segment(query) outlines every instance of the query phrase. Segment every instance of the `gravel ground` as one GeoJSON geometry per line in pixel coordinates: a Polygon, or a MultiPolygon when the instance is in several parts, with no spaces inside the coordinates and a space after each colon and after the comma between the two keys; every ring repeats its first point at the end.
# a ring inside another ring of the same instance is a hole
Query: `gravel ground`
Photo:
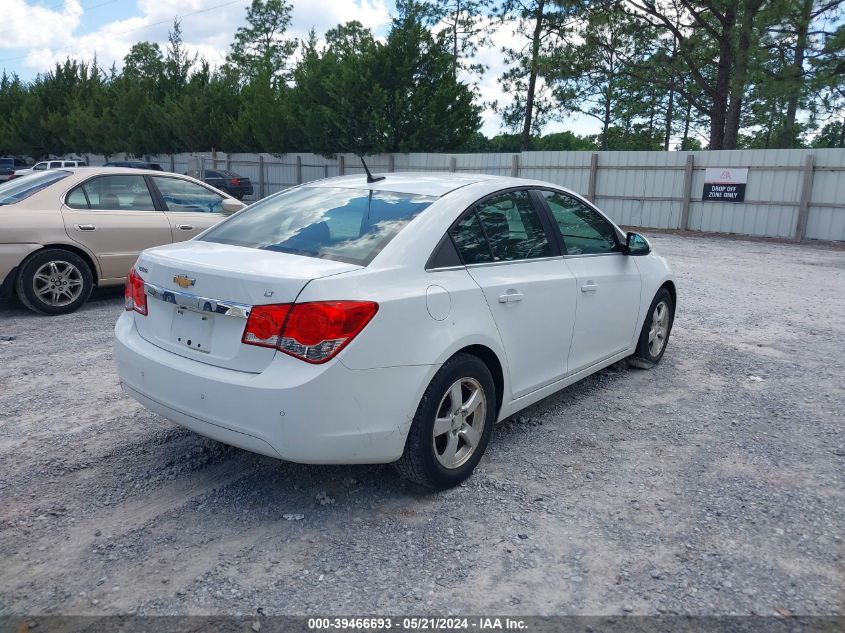
{"type": "Polygon", "coordinates": [[[681,302],[667,353],[657,369],[642,372],[620,363],[547,399],[498,427],[476,474],[458,489],[430,495],[400,480],[390,466],[316,467],[279,462],[204,439],[148,412],[120,392],[112,358],[111,331],[123,305],[120,291],[99,292],[84,309],[65,317],[39,318],[16,304],[0,306],[0,336],[16,336],[0,348],[0,614],[265,614],[462,613],[535,614],[842,614],[845,591],[845,423],[845,249],[721,238],[654,234],[653,244],[674,263],[681,302]]]}

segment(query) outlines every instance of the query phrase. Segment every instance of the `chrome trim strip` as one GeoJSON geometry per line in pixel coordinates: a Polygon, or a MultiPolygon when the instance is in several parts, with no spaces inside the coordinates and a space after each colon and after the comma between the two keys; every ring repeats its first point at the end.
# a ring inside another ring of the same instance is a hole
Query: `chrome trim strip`
{"type": "Polygon", "coordinates": [[[465,265],[467,269],[499,266],[513,264],[523,264],[535,262],[560,260],[563,259],[563,255],[557,255],[545,257],[524,259],[502,260],[491,262],[484,262],[465,265]]]}
{"type": "Polygon", "coordinates": [[[565,260],[566,259],[583,258],[593,257],[616,256],[623,256],[626,254],[618,251],[610,251],[608,252],[597,253],[577,254],[571,254],[563,256],[565,260]]]}
{"type": "Polygon", "coordinates": [[[462,270],[467,267],[463,265],[453,265],[455,266],[442,267],[426,268],[425,271],[430,273],[431,272],[451,271],[462,270]]]}
{"type": "Polygon", "coordinates": [[[163,288],[145,281],[145,295],[165,302],[173,304],[180,308],[198,312],[207,312],[224,316],[245,319],[249,317],[252,306],[228,301],[223,301],[163,288]]]}

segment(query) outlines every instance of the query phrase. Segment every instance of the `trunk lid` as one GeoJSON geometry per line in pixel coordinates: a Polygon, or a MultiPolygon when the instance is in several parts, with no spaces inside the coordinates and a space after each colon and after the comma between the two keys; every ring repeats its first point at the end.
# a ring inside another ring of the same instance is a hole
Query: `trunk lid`
{"type": "Polygon", "coordinates": [[[357,265],[316,258],[230,245],[194,240],[147,250],[142,253],[135,267],[147,285],[148,316],[135,315],[135,323],[140,335],[150,343],[179,355],[212,365],[246,372],[259,373],[265,369],[275,354],[274,349],[242,344],[241,340],[249,311],[252,305],[292,303],[306,284],[313,279],[339,274],[359,269],[357,265]]]}

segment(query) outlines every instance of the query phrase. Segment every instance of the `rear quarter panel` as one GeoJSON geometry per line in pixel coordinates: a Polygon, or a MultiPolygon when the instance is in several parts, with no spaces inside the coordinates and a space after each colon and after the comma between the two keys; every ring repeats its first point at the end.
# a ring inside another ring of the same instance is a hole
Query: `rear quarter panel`
{"type": "Polygon", "coordinates": [[[347,299],[375,301],[379,303],[379,311],[370,323],[338,357],[350,369],[366,369],[396,366],[425,365],[439,366],[460,349],[470,345],[483,345],[495,352],[507,374],[507,365],[498,332],[481,290],[465,269],[447,270],[432,272],[410,270],[406,268],[371,271],[367,269],[312,281],[302,290],[297,302],[347,299]]]}

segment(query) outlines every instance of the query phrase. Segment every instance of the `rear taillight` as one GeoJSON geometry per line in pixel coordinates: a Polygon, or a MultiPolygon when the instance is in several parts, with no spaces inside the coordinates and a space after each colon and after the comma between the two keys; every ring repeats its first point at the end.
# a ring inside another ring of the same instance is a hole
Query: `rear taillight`
{"type": "Polygon", "coordinates": [[[238,186],[241,184],[240,179],[236,178],[232,178],[230,182],[230,185],[233,186],[238,186]]]}
{"type": "Polygon", "coordinates": [[[147,297],[145,293],[144,280],[139,276],[134,268],[132,268],[126,280],[124,296],[125,300],[125,309],[128,311],[134,310],[140,314],[146,316],[148,312],[147,307],[147,297]]]}
{"type": "Polygon", "coordinates": [[[311,363],[323,363],[334,357],[359,334],[378,311],[378,303],[362,301],[328,301],[296,304],[284,304],[257,306],[252,308],[242,339],[245,344],[272,347],[292,356],[311,363]]]}
{"type": "Polygon", "coordinates": [[[291,304],[278,304],[276,305],[261,305],[252,307],[242,338],[242,343],[253,345],[276,348],[279,343],[283,326],[290,310],[291,304]]]}

